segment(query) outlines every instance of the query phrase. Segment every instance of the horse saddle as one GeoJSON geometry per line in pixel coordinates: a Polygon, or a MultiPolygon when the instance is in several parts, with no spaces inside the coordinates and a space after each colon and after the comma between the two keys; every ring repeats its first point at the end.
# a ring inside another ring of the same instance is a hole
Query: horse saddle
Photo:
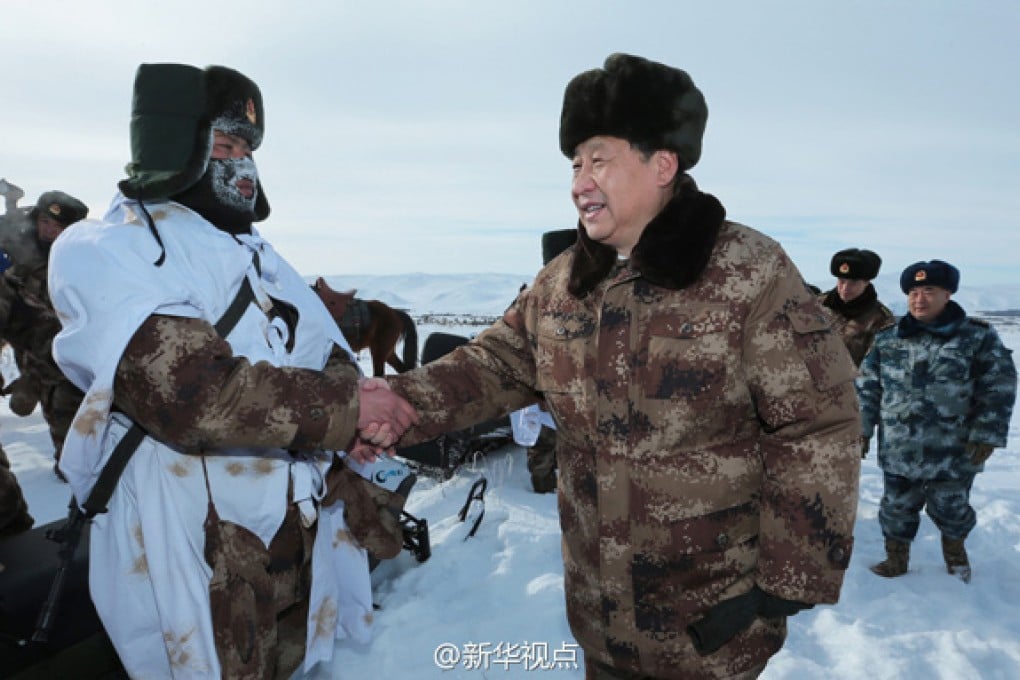
{"type": "Polygon", "coordinates": [[[371,312],[368,303],[364,300],[352,297],[344,307],[338,324],[343,334],[355,345],[362,345],[362,330],[368,327],[371,321],[371,312]]]}

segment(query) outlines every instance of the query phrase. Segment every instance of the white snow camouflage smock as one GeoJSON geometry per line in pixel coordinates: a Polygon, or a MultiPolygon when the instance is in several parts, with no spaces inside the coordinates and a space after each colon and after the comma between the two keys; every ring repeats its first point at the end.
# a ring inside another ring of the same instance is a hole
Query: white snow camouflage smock
{"type": "MultiPolygon", "coordinates": [[[[54,355],[60,368],[86,395],[65,443],[61,466],[79,503],[84,502],[111,452],[130,425],[125,416],[111,412],[116,367],[134,333],[151,314],[205,319],[215,324],[233,300],[245,276],[251,284],[259,306],[251,304],[226,338],[236,355],[275,365],[322,369],[335,343],[351,352],[335,324],[302,277],[255,232],[235,237],[219,230],[192,211],[174,202],[147,204],[167,254],[162,266],[153,266],[161,251],[135,202],[117,195],[103,221],[83,221],[65,231],[52,250],[49,287],[64,328],[54,341],[54,355]],[[267,318],[268,294],[293,304],[301,312],[291,351],[285,349],[290,332],[284,323],[267,318]],[[257,252],[259,269],[252,262],[257,252]]],[[[204,522],[210,490],[219,516],[253,531],[267,546],[284,520],[290,479],[306,520],[314,518],[331,452],[296,460],[283,449],[219,450],[205,457],[210,487],[207,492],[201,456],[187,455],[146,436],[130,460],[109,503],[109,512],[95,517],[90,540],[90,586],[95,605],[123,663],[132,677],[220,677],[209,606],[210,568],[204,557],[204,522]],[[237,475],[238,463],[253,471],[258,462],[258,474],[237,475]]],[[[336,637],[369,638],[372,603],[366,552],[347,542],[334,547],[330,537],[343,528],[343,503],[318,510],[318,529],[312,555],[312,588],[304,668],[332,657],[336,637]]]]}

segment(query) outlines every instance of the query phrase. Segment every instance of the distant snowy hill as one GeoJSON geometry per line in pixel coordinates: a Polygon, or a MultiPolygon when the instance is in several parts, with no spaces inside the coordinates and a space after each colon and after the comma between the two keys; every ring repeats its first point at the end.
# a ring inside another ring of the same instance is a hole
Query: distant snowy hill
{"type": "Polygon", "coordinates": [[[514,299],[522,284],[530,283],[535,275],[495,274],[491,273],[438,275],[418,273],[395,275],[335,275],[323,277],[332,288],[339,290],[357,289],[357,297],[365,299],[378,299],[394,307],[407,310],[416,315],[431,313],[451,313],[495,316],[501,314],[514,299]]]}
{"type": "MultiPolygon", "coordinates": [[[[359,298],[378,299],[392,306],[408,310],[414,314],[437,313],[454,313],[488,315],[500,315],[517,294],[521,285],[532,281],[535,275],[525,275],[486,273],[440,275],[412,273],[397,275],[333,275],[324,277],[331,287],[337,290],[357,289],[359,298]]],[[[967,312],[973,314],[1020,310],[1020,285],[1010,285],[971,287],[965,285],[953,297],[967,312]]],[[[897,316],[906,312],[906,296],[899,290],[898,275],[880,276],[874,282],[880,298],[897,316]]],[[[833,280],[814,282],[826,291],[833,286],[833,280]]]]}

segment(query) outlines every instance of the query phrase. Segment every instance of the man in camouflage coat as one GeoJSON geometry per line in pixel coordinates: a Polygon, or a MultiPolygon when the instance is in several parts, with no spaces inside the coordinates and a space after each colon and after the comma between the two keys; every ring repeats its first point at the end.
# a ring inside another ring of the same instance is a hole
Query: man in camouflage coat
{"type": "Polygon", "coordinates": [[[55,459],[59,461],[64,441],[74,415],[83,397],[82,392],[65,378],[53,360],[51,350],[53,336],[61,329],[47,290],[48,260],[51,245],[66,227],[86,217],[88,209],[81,201],[61,191],[48,191],[41,195],[32,209],[25,215],[7,214],[3,240],[15,263],[0,276],[0,337],[13,347],[20,374],[3,392],[10,395],[10,409],[18,415],[27,416],[39,403],[50,430],[55,459]],[[25,223],[21,226],[10,223],[19,219],[25,223]]]}
{"type": "Polygon", "coordinates": [[[862,365],[857,384],[861,403],[864,450],[876,427],[878,431],[878,462],[884,473],[884,491],[878,516],[888,558],[870,568],[878,575],[892,578],[907,573],[910,545],[918,530],[923,507],[941,532],[944,558],[948,572],[969,583],[972,571],[963,542],[976,523],[976,514],[969,501],[973,480],[995,448],[1005,446],[1017,385],[1017,374],[1011,354],[988,322],[968,317],[962,307],[949,298],[958,290],[959,271],[949,263],[936,260],[912,264],[902,272],[899,285],[908,298],[908,311],[895,326],[880,332],[862,365]]]}
{"type": "Polygon", "coordinates": [[[821,303],[831,311],[834,325],[841,336],[856,366],[860,364],[870,348],[876,332],[893,324],[896,320],[891,311],[878,300],[877,294],[871,282],[878,274],[881,264],[881,258],[871,250],[852,248],[837,252],[831,259],[830,271],[837,279],[836,287],[818,296],[821,303]]]}
{"type": "Polygon", "coordinates": [[[850,358],[790,259],[774,240],[726,219],[720,202],[699,190],[686,172],[698,159],[708,109],[686,72],[634,56],[615,54],[600,68],[580,74],[566,87],[560,127],[560,148],[575,168],[571,193],[580,217],[577,244],[550,262],[496,324],[447,356],[389,380],[419,411],[422,425],[409,431],[410,442],[517,409],[543,396],[557,424],[558,500],[562,530],[567,613],[572,632],[584,651],[588,678],[645,678],[755,677],[784,643],[787,616],[818,603],[836,603],[850,557],[857,496],[859,416],[850,358]]]}

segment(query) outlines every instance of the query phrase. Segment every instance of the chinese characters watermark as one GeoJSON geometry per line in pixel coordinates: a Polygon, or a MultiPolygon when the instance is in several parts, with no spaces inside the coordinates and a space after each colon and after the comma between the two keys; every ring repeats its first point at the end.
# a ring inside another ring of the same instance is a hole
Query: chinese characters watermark
{"type": "Polygon", "coordinates": [[[546,642],[468,642],[461,645],[449,642],[441,643],[434,651],[434,664],[442,670],[451,670],[458,667],[468,670],[477,670],[502,669],[508,671],[513,667],[529,671],[536,671],[578,668],[578,653],[579,646],[575,643],[562,642],[558,647],[552,647],[546,642]]]}

